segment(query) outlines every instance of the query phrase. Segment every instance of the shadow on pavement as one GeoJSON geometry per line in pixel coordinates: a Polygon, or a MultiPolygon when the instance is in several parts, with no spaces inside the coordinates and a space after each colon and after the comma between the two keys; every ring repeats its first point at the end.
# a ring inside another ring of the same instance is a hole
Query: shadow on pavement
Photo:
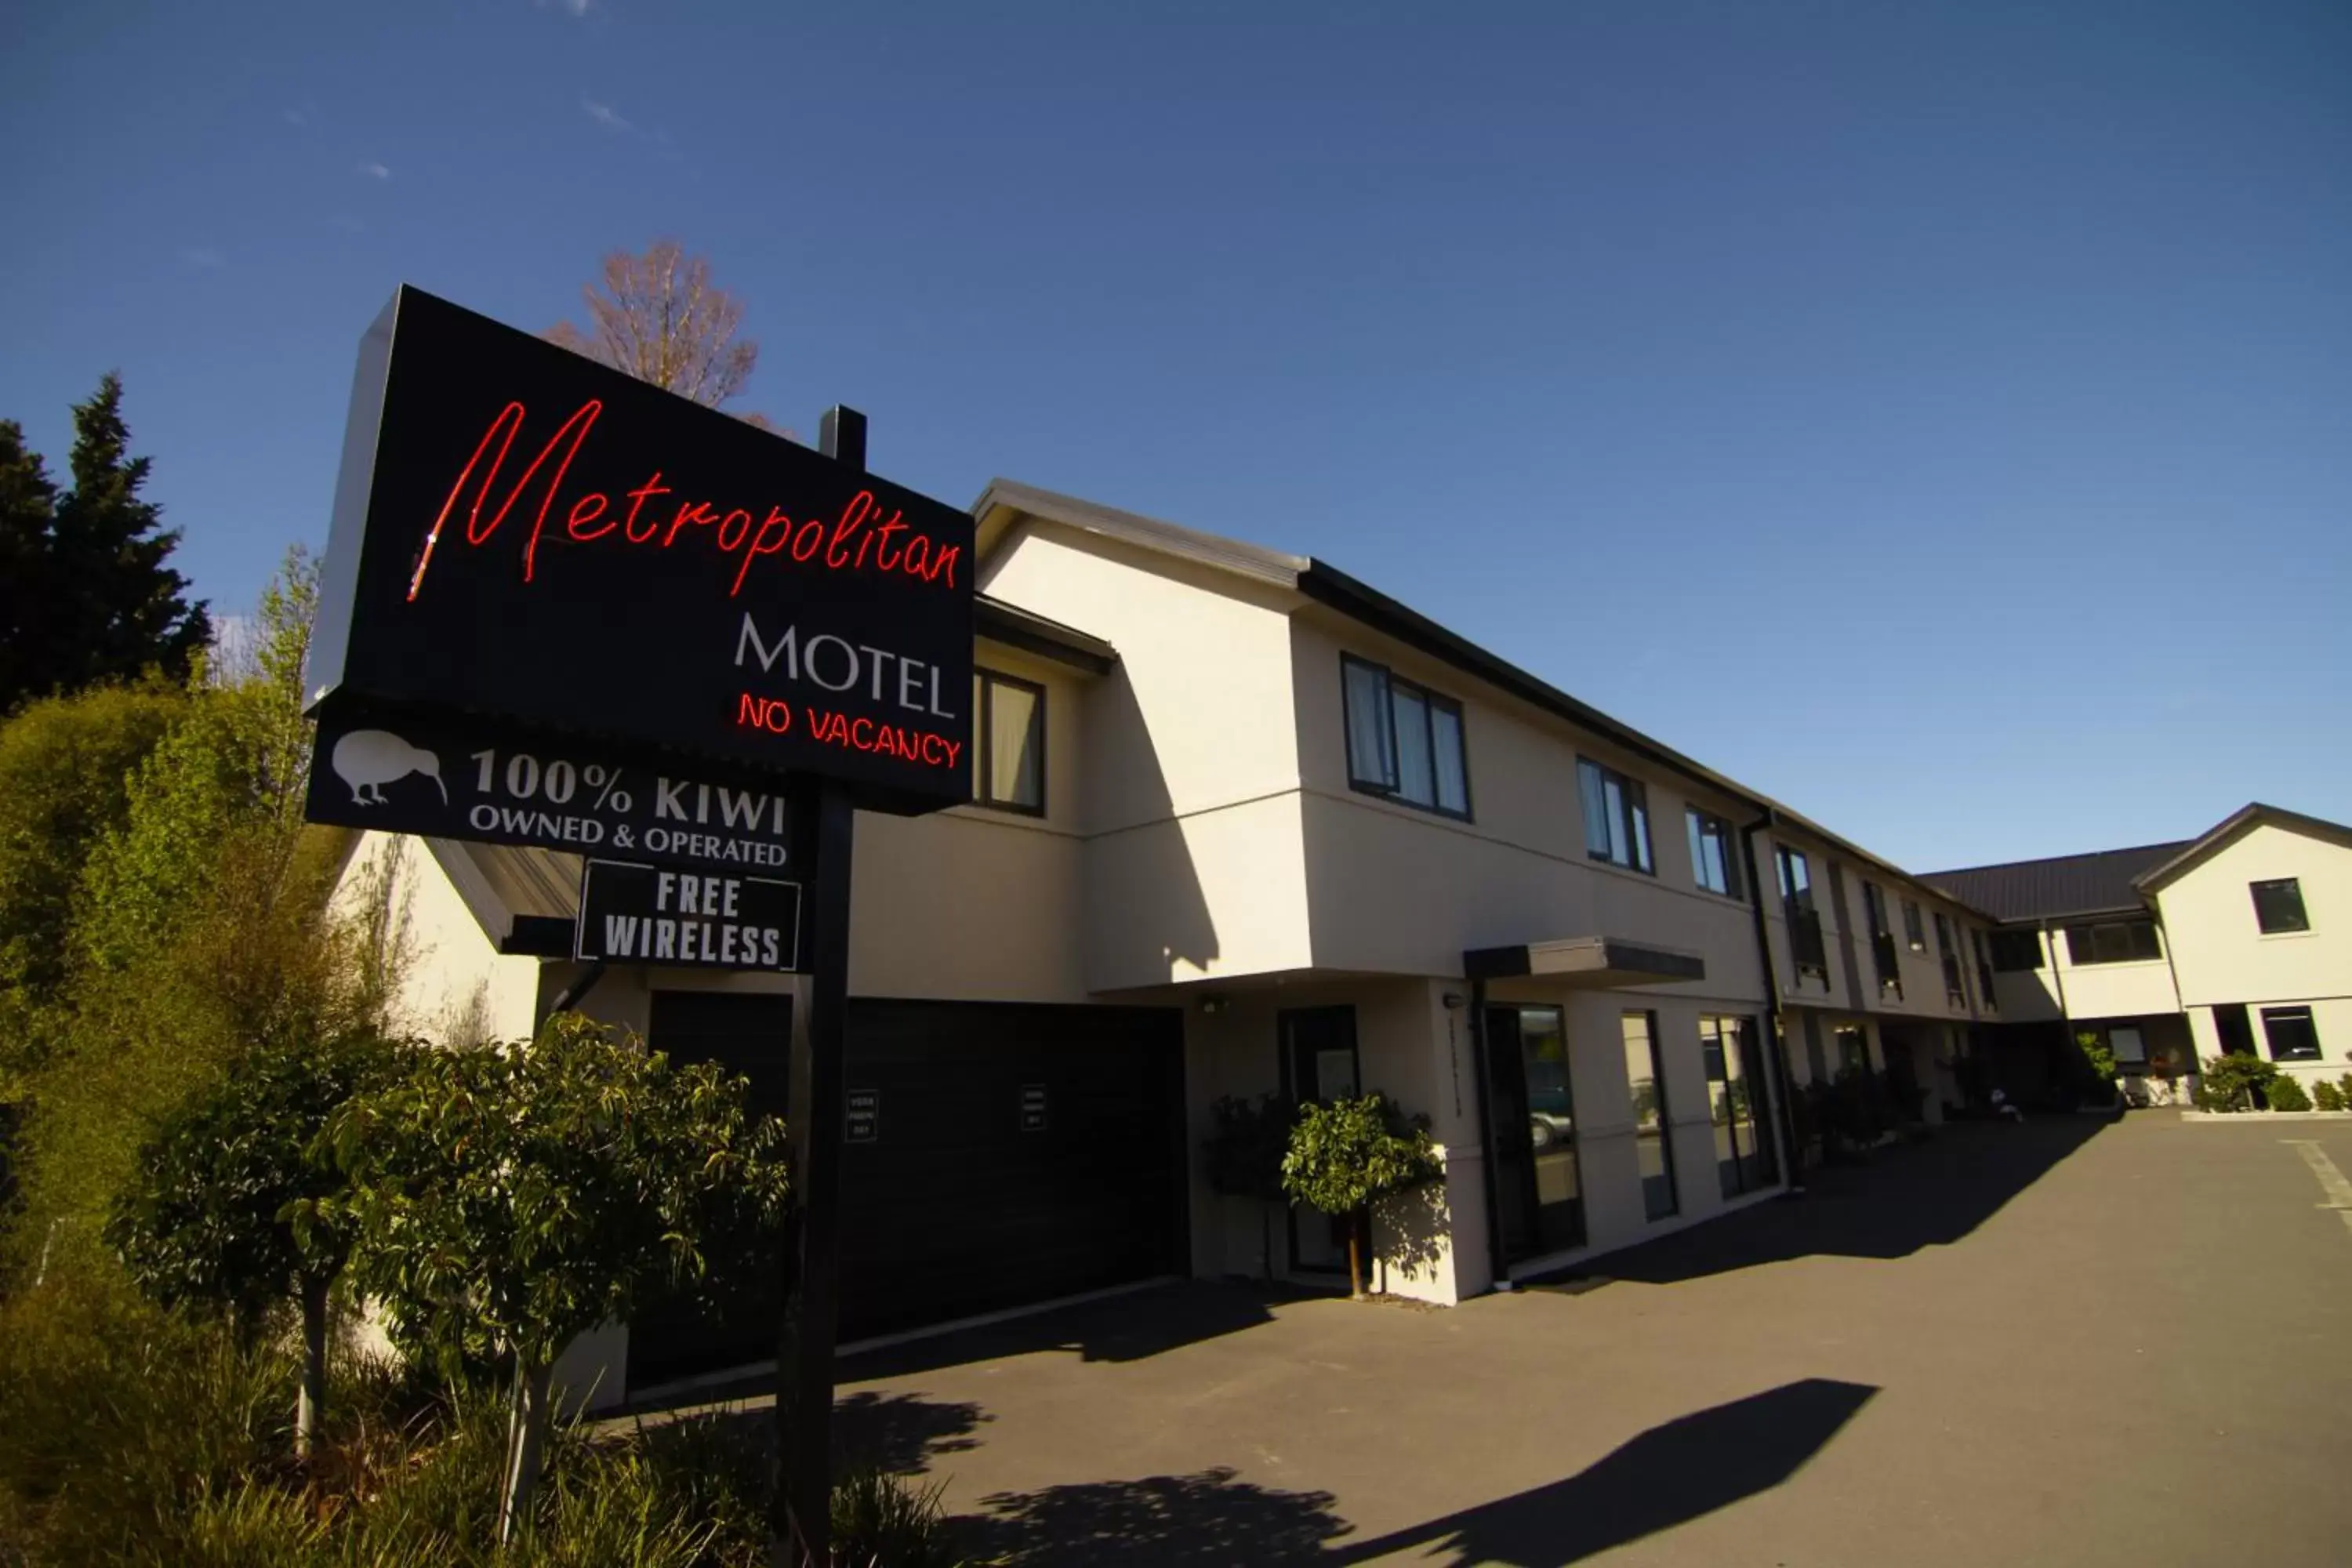
{"type": "Polygon", "coordinates": [[[1520,1281],[1530,1288],[1580,1293],[1609,1280],[1667,1283],[1819,1254],[1890,1259],[1959,1241],[2111,1123],[2106,1119],[2054,1116],[2021,1122],[1948,1124],[1926,1143],[1879,1150],[1867,1164],[1823,1167],[1807,1173],[1803,1197],[1765,1205],[1554,1274],[1520,1281]]]}
{"type": "MultiPolygon", "coordinates": [[[[884,1394],[862,1390],[835,1400],[831,1448],[836,1475],[866,1466],[893,1475],[916,1475],[927,1472],[937,1457],[967,1452],[978,1447],[977,1429],[993,1419],[974,1402],[929,1400],[916,1394],[884,1394]]],[[[772,1406],[765,1404],[751,1407],[705,1403],[672,1410],[644,1408],[631,1417],[644,1429],[672,1434],[668,1441],[688,1441],[714,1462],[740,1463],[756,1468],[771,1460],[775,1432],[772,1406]]]]}
{"type": "Polygon", "coordinates": [[[1074,1352],[1081,1361],[1118,1363],[1142,1359],[1272,1321],[1271,1305],[1288,1300],[1310,1298],[1313,1293],[1228,1281],[1185,1281],[1125,1293],[1036,1314],[856,1352],[842,1359],[836,1378],[841,1384],[902,1376],[947,1366],[1049,1352],[1074,1352]]]}
{"type": "Polygon", "coordinates": [[[982,1499],[989,1512],[955,1521],[969,1551],[1021,1568],[1065,1568],[1106,1562],[1139,1564],[1223,1564],[1242,1562],[1353,1564],[1411,1550],[1420,1561],[1559,1568],[1703,1516],[1783,1483],[1833,1438],[1877,1390],[1866,1385],[1811,1378],[1681,1417],[1646,1431],[1576,1476],[1381,1537],[1348,1542],[1353,1527],[1333,1512],[1331,1493],[1282,1491],[1237,1481],[1231,1468],[1118,1482],[1081,1483],[982,1499]]]}

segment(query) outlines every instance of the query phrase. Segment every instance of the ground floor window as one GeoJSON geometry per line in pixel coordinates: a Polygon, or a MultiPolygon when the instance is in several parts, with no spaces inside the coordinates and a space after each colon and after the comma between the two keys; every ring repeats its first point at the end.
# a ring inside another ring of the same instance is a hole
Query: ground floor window
{"type": "Polygon", "coordinates": [[[1721,1194],[1726,1199],[1760,1189],[1778,1181],[1777,1164],[1768,1127],[1769,1099],[1759,1031],[1751,1019],[1735,1016],[1701,1016],[1699,1029],[1710,1102],[1710,1113],[1721,1194]]]}
{"type": "Polygon", "coordinates": [[[1628,1011],[1622,1017],[1622,1038],[1646,1217],[1653,1222],[1676,1214],[1678,1207],[1664,1077],[1658,1045],[1654,1013],[1628,1011]]]}
{"type": "Polygon", "coordinates": [[[1870,1065],[1866,1031],[1861,1026],[1836,1027],[1834,1037],[1839,1072],[1869,1070],[1870,1065]]]}
{"type": "Polygon", "coordinates": [[[2271,1058],[2280,1061],[2321,1059],[2322,1052],[2310,1006],[2263,1007],[2260,1012],[2271,1058]]]}

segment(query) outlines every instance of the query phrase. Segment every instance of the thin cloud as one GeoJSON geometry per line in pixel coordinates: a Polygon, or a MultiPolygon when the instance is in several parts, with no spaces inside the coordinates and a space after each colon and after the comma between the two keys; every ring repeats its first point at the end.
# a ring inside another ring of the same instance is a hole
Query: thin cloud
{"type": "MultiPolygon", "coordinates": [[[[552,4],[576,20],[584,18],[592,9],[593,0],[552,0],[552,4]]],[[[536,0],[536,4],[542,9],[549,8],[551,0],[536,0]]]]}
{"type": "Polygon", "coordinates": [[[608,129],[626,132],[635,129],[632,122],[618,113],[612,106],[583,98],[582,103],[583,110],[593,119],[608,129]]]}
{"type": "Polygon", "coordinates": [[[196,247],[184,249],[182,253],[184,259],[191,265],[206,269],[225,269],[228,264],[226,256],[217,248],[210,247],[196,247]]]}
{"type": "Polygon", "coordinates": [[[355,173],[361,175],[381,181],[390,180],[393,172],[383,163],[377,162],[364,162],[356,166],[355,173]]]}

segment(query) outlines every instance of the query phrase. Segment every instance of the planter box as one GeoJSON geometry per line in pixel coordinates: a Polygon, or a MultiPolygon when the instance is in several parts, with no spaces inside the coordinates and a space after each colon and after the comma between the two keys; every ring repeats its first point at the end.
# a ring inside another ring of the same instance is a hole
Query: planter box
{"type": "Polygon", "coordinates": [[[2207,1122],[2237,1123],[2300,1121],[2352,1122],[2352,1111],[2289,1111],[2262,1110],[2241,1112],[2209,1112],[2188,1110],[2179,1113],[2182,1122],[2207,1122]]]}

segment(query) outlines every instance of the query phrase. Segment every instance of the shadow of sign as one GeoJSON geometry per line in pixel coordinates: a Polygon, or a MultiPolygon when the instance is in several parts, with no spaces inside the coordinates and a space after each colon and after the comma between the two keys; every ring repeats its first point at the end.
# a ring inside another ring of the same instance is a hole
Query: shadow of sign
{"type": "Polygon", "coordinates": [[[1133,1480],[1074,1484],[982,1499],[989,1514],[958,1520],[965,1545],[991,1559],[1028,1568],[1060,1568],[1111,1561],[1132,1564],[1361,1563],[1408,1552],[1419,1563],[1559,1568],[1708,1514],[1784,1483],[1832,1440],[1877,1390],[1870,1385],[1807,1378],[1678,1418],[1643,1433],[1575,1476],[1376,1538],[1349,1541],[1353,1527],[1333,1511],[1332,1493],[1284,1491],[1243,1482],[1230,1468],[1133,1480]]]}

